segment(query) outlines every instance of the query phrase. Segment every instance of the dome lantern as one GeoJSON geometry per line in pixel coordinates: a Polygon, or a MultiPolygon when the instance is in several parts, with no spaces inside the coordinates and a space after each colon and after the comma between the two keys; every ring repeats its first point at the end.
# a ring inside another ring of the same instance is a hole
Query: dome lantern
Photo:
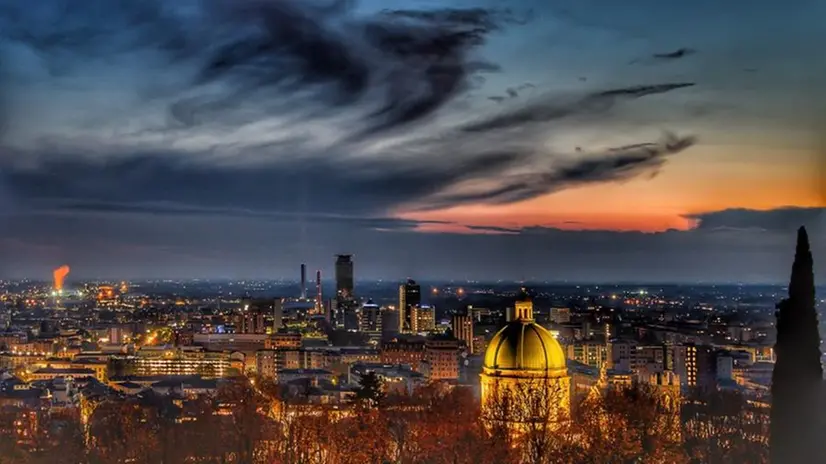
{"type": "Polygon", "coordinates": [[[533,305],[531,300],[527,300],[516,301],[515,305],[514,318],[517,320],[527,321],[531,321],[534,319],[533,314],[533,305]]]}

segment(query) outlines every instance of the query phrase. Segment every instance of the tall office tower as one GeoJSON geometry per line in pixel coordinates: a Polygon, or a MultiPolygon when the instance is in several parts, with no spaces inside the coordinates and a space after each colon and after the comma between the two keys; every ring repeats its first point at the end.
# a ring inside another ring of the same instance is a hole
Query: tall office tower
{"type": "Polygon", "coordinates": [[[354,300],[348,300],[340,312],[343,324],[343,329],[349,331],[358,331],[361,318],[361,308],[359,308],[354,300]]]}
{"type": "Polygon", "coordinates": [[[392,307],[390,308],[381,308],[381,325],[382,323],[381,331],[383,340],[387,340],[391,339],[399,334],[400,325],[400,311],[392,307]]]}
{"type": "Polygon", "coordinates": [[[410,306],[411,330],[414,333],[425,333],[435,330],[435,308],[427,305],[410,306]]]}
{"type": "Polygon", "coordinates": [[[452,317],[452,330],[455,338],[465,343],[469,353],[474,353],[473,338],[473,319],[471,315],[467,314],[457,314],[452,317]]]}
{"type": "Polygon", "coordinates": [[[274,299],[273,307],[274,311],[273,316],[273,332],[278,332],[282,328],[283,324],[283,299],[279,298],[274,299]]]}
{"type": "Polygon", "coordinates": [[[324,317],[327,322],[332,324],[334,322],[333,315],[334,305],[335,303],[333,299],[329,299],[323,303],[323,311],[324,317]]]}
{"type": "Polygon", "coordinates": [[[317,270],[316,275],[316,300],[315,306],[317,314],[322,314],[323,312],[322,283],[321,270],[317,270]]]}
{"type": "Polygon", "coordinates": [[[382,313],[380,307],[371,300],[368,300],[362,307],[359,314],[358,329],[360,332],[375,333],[380,333],[382,329],[382,313]]]}
{"type": "Polygon", "coordinates": [[[416,307],[421,305],[421,287],[413,279],[408,279],[406,283],[400,285],[399,290],[399,300],[400,322],[400,331],[407,331],[412,330],[413,324],[411,317],[411,308],[416,307]]]}
{"type": "Polygon", "coordinates": [[[340,255],[336,255],[335,272],[336,286],[336,297],[347,299],[353,297],[354,285],[354,274],[352,256],[348,254],[342,254],[340,255]]]}
{"type": "Polygon", "coordinates": [[[306,289],[306,265],[302,263],[300,267],[300,299],[305,300],[307,296],[306,289]]]}
{"type": "Polygon", "coordinates": [[[399,319],[399,325],[398,329],[400,333],[405,332],[409,330],[409,323],[408,312],[406,302],[406,285],[402,283],[399,287],[399,296],[398,311],[400,316],[399,319]]]}

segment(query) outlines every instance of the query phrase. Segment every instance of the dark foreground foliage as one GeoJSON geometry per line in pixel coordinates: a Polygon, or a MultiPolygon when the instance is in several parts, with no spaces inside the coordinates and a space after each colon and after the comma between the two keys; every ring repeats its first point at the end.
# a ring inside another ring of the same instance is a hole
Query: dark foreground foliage
{"type": "Polygon", "coordinates": [[[102,401],[60,411],[6,407],[0,412],[0,464],[49,464],[112,463],[155,464],[189,463],[302,464],[496,464],[605,463],[687,463],[768,462],[768,409],[731,392],[686,397],[681,408],[665,407],[655,391],[642,387],[612,389],[577,403],[570,420],[559,426],[530,428],[518,436],[481,421],[479,403],[469,389],[426,387],[410,396],[388,396],[378,403],[363,400],[347,406],[313,405],[298,400],[284,401],[276,386],[258,378],[255,384],[241,377],[222,386],[216,395],[182,399],[147,394],[123,399],[102,401]]]}

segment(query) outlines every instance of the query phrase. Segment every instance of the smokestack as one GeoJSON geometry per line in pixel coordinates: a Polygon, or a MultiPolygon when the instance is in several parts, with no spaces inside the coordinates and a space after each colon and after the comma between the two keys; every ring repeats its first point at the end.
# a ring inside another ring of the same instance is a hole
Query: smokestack
{"type": "Polygon", "coordinates": [[[322,296],[322,281],[321,270],[317,270],[316,275],[316,309],[319,314],[322,312],[322,307],[323,303],[322,296]]]}
{"type": "Polygon", "coordinates": [[[301,292],[300,297],[302,300],[306,299],[307,295],[306,290],[306,266],[305,264],[301,264],[301,272],[300,270],[301,276],[300,275],[301,283],[301,292]]]}
{"type": "Polygon", "coordinates": [[[53,271],[54,287],[54,291],[62,291],[64,285],[65,277],[69,274],[70,270],[69,266],[63,265],[53,271]]]}

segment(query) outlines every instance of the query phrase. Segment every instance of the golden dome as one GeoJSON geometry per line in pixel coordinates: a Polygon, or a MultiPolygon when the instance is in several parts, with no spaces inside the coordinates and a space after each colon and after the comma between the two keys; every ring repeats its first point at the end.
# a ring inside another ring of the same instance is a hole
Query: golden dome
{"type": "Polygon", "coordinates": [[[495,370],[554,371],[566,370],[566,357],[559,343],[548,330],[529,319],[519,319],[509,323],[494,336],[489,344],[485,354],[484,363],[485,368],[495,370]]]}

